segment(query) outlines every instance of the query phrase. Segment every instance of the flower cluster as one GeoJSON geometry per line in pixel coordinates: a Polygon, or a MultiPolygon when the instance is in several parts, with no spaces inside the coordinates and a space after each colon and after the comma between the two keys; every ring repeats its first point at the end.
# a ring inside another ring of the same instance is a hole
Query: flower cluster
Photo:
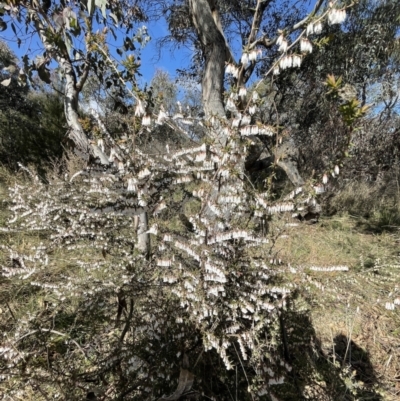
{"type": "MultiPolygon", "coordinates": [[[[255,135],[274,135],[274,128],[251,125],[251,114],[239,117],[243,128],[224,127],[228,146],[202,145],[154,155],[145,154],[125,141],[123,150],[106,132],[98,144],[111,159],[109,166],[92,165],[76,170],[65,166],[61,177],[55,172],[46,185],[30,172],[25,185],[11,187],[12,211],[8,230],[22,230],[41,233],[44,243],[21,250],[8,247],[10,264],[1,266],[4,279],[16,280],[43,294],[43,302],[34,313],[26,307],[21,309],[21,318],[2,346],[10,344],[28,359],[35,355],[45,358],[49,344],[62,337],[64,350],[52,363],[60,371],[72,372],[80,366],[88,366],[82,373],[82,381],[103,374],[113,378],[115,361],[120,361],[125,376],[139,388],[137,395],[140,399],[150,399],[149,390],[157,381],[165,391],[165,378],[171,374],[171,355],[180,355],[182,344],[191,344],[193,351],[214,350],[228,370],[237,364],[235,349],[237,345],[243,361],[250,361],[261,369],[271,361],[260,356],[258,349],[259,339],[269,330],[271,338],[276,335],[271,328],[278,324],[279,309],[285,308],[291,295],[291,285],[280,287],[273,282],[279,272],[274,264],[260,263],[269,253],[269,241],[260,231],[260,223],[271,214],[296,210],[291,200],[272,205],[268,193],[256,193],[245,183],[243,172],[248,130],[255,135]],[[85,319],[89,319],[95,330],[83,335],[57,319],[52,326],[47,326],[46,313],[56,316],[67,311],[77,316],[74,325],[85,328],[85,319]],[[151,236],[153,244],[149,256],[145,257],[138,243],[143,235],[151,236]],[[30,345],[38,331],[46,334],[33,349],[30,345]],[[176,217],[186,213],[185,225],[175,223],[176,217]],[[195,212],[184,212],[188,201],[195,204],[195,212]],[[140,221],[143,214],[147,215],[149,225],[142,227],[140,221]],[[183,193],[190,196],[188,200],[177,195],[183,193]],[[154,371],[154,365],[165,367],[154,371]],[[248,220],[250,209],[254,218],[248,220]],[[104,327],[103,321],[113,322],[104,327]]],[[[7,351],[0,359],[13,355],[13,364],[3,380],[8,380],[22,370],[23,360],[7,351]]],[[[44,363],[37,371],[36,379],[45,382],[52,376],[44,363]]],[[[266,382],[282,375],[287,368],[279,367],[273,377],[265,375],[266,382]]],[[[63,386],[74,385],[68,375],[63,378],[63,386]]],[[[256,107],[259,95],[252,93],[251,102],[256,107]]],[[[110,384],[107,391],[116,392],[115,384],[110,384]]]]}

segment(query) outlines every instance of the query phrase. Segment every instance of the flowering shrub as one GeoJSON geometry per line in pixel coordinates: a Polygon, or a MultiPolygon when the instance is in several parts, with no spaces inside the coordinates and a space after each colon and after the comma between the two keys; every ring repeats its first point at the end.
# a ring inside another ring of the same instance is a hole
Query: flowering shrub
{"type": "Polygon", "coordinates": [[[55,173],[47,184],[26,169],[30,177],[24,185],[17,184],[10,189],[13,216],[6,231],[37,232],[43,240],[29,249],[8,248],[10,263],[2,266],[3,274],[14,286],[28,288],[27,305],[22,307],[12,329],[2,340],[2,378],[16,394],[41,385],[44,392],[52,396],[59,394],[79,394],[83,390],[90,392],[88,381],[102,381],[98,391],[111,397],[127,391],[125,399],[150,399],[174,392],[169,377],[178,369],[183,356],[189,358],[188,372],[196,371],[196,364],[203,365],[204,353],[211,353],[213,361],[219,354],[225,369],[230,370],[240,362],[261,372],[246,384],[254,395],[268,392],[269,384],[283,382],[281,369],[286,370],[289,366],[272,369],[273,357],[265,358],[265,350],[271,348],[279,331],[278,316],[280,309],[285,307],[292,288],[279,282],[279,268],[269,261],[270,247],[261,227],[272,213],[295,209],[292,199],[270,207],[267,193],[255,193],[243,170],[243,148],[248,140],[237,134],[237,129],[224,128],[229,139],[226,147],[200,146],[153,156],[143,154],[137,149],[123,148],[105,138],[100,145],[114,157],[113,166],[92,165],[79,171],[68,171],[61,177],[55,173]],[[138,248],[137,221],[140,213],[147,213],[150,219],[145,235],[151,235],[154,245],[147,256],[138,248]],[[25,376],[27,381],[19,380],[21,387],[13,390],[15,378],[25,376]]]}
{"type": "MultiPolygon", "coordinates": [[[[32,172],[24,167],[30,178],[10,189],[12,215],[4,231],[11,233],[21,232],[38,237],[34,245],[30,239],[19,244],[1,245],[10,257],[2,266],[2,277],[10,288],[9,295],[23,293],[25,302],[9,310],[12,321],[5,327],[0,350],[1,389],[10,396],[37,399],[91,399],[140,400],[176,400],[183,396],[206,397],[210,399],[232,399],[231,391],[236,391],[236,399],[259,399],[267,395],[273,400],[293,367],[282,356],[283,311],[289,307],[294,285],[280,278],[281,266],[271,257],[274,235],[268,228],[273,214],[296,211],[298,195],[306,193],[304,203],[312,200],[313,192],[297,188],[281,202],[273,202],[267,187],[259,192],[245,172],[246,151],[255,143],[255,136],[275,137],[280,127],[254,120],[260,101],[255,90],[248,99],[246,87],[233,87],[226,104],[233,118],[210,115],[201,123],[207,133],[205,142],[189,148],[169,150],[158,154],[142,151],[135,146],[134,135],[117,142],[107,131],[97,114],[93,113],[101,134],[98,140],[87,140],[75,117],[74,122],[85,166],[75,170],[68,161],[44,183],[32,172]]],[[[341,22],[345,16],[344,9],[333,15],[333,4],[291,42],[282,34],[276,42],[281,53],[270,72],[276,74],[287,68],[300,67],[302,58],[312,51],[312,42],[304,36],[321,33],[321,20],[328,18],[331,24],[341,22]],[[299,41],[301,54],[292,53],[299,41]]],[[[144,94],[131,92],[135,105],[134,117],[141,120],[141,130],[151,130],[152,124],[166,124],[184,134],[184,125],[193,122],[180,113],[171,119],[162,106],[157,116],[150,115],[144,94]]],[[[246,48],[241,58],[241,74],[248,63],[256,62],[261,51],[246,48]]],[[[121,82],[126,82],[106,53],[105,61],[121,82]]],[[[239,66],[228,63],[226,72],[236,77],[239,66]]]]}

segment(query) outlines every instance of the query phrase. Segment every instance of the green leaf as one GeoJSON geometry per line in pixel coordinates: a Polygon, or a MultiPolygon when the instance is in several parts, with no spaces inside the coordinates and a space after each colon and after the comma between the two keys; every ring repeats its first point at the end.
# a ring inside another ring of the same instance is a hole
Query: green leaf
{"type": "Polygon", "coordinates": [[[113,27],[110,26],[109,28],[111,33],[112,33],[114,39],[117,40],[117,37],[113,28],[113,27]]]}
{"type": "Polygon", "coordinates": [[[50,75],[50,71],[46,68],[44,64],[37,69],[38,73],[39,76],[41,80],[48,84],[52,83],[51,82],[50,75]]]}
{"type": "Polygon", "coordinates": [[[135,47],[132,41],[129,37],[126,37],[124,40],[124,49],[127,51],[134,51],[135,49],[135,47]]]}

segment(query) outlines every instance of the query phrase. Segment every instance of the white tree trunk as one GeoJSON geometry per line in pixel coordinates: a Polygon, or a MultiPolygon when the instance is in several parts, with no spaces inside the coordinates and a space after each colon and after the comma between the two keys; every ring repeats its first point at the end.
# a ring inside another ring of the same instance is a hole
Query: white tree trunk
{"type": "Polygon", "coordinates": [[[147,233],[148,229],[148,214],[149,213],[145,212],[138,216],[138,225],[137,229],[138,243],[138,250],[142,253],[147,257],[149,256],[150,250],[150,234],[147,233]]]}
{"type": "Polygon", "coordinates": [[[205,68],[202,80],[202,98],[204,110],[207,119],[214,116],[223,119],[227,118],[222,97],[225,65],[230,53],[220,26],[218,13],[213,0],[189,0],[189,5],[194,25],[197,31],[197,33],[203,47],[203,53],[205,60],[205,68]]]}

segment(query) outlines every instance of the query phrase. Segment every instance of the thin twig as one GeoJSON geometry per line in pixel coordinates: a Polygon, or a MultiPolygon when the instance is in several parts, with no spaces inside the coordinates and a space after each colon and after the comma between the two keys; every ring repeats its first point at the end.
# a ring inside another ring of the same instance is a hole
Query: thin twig
{"type": "MultiPolygon", "coordinates": [[[[27,333],[16,340],[15,340],[14,344],[18,343],[19,342],[23,339],[39,332],[47,332],[52,334],[56,334],[64,337],[68,337],[69,335],[55,330],[47,329],[41,328],[43,329],[38,330],[34,330],[30,332],[27,333]]],[[[86,358],[88,358],[87,357],[83,349],[82,348],[75,340],[71,339],[69,340],[74,343],[86,358]]]]}
{"type": "MultiPolygon", "coordinates": [[[[245,370],[241,359],[239,354],[237,350],[234,342],[232,343],[239,360],[239,361],[241,365],[247,382],[249,387],[250,387],[250,384],[245,370]]],[[[250,392],[250,394],[252,398],[253,401],[254,401],[254,398],[252,392],[250,392]]]]}

